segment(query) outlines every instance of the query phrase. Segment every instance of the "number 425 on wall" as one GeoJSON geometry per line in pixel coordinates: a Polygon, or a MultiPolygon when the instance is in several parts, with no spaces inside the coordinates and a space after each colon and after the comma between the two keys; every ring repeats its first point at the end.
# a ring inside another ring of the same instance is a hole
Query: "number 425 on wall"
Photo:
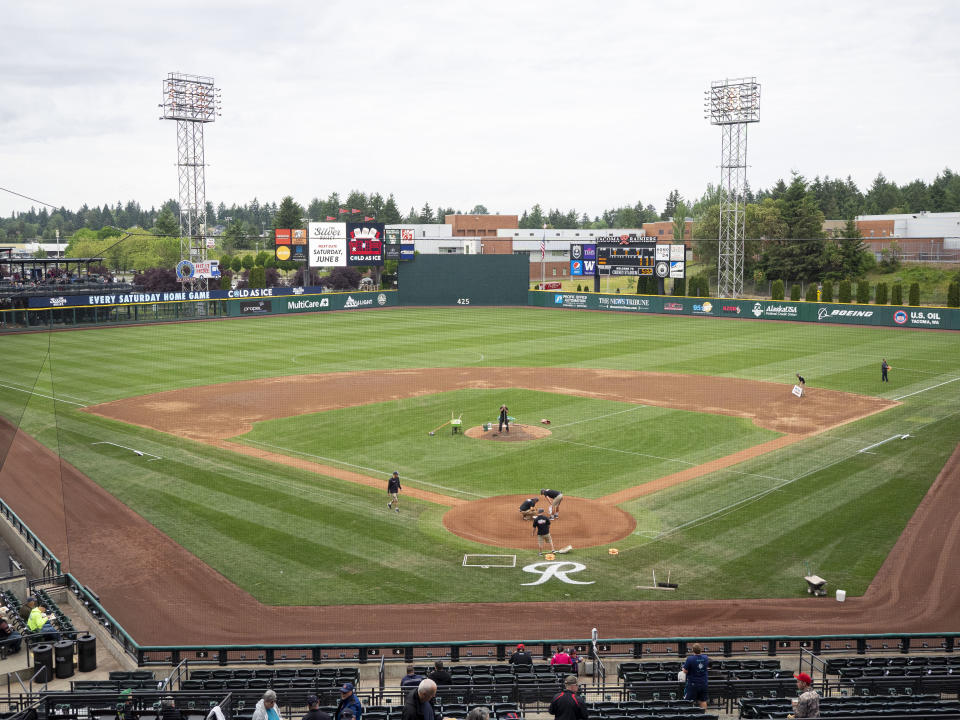
{"type": "Polygon", "coordinates": [[[470,303],[470,298],[458,298],[457,300],[457,304],[460,305],[469,305],[470,303]]]}

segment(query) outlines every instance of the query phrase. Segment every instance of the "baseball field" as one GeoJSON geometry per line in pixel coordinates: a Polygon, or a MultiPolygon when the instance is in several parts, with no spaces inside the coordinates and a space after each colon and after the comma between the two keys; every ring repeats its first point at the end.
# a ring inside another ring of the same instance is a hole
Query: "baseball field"
{"type": "MultiPolygon", "coordinates": [[[[806,597],[805,574],[816,573],[854,597],[864,594],[960,439],[960,339],[956,333],[689,317],[633,316],[533,308],[394,309],[4,336],[1,415],[133,511],[123,521],[132,535],[143,519],[260,604],[292,606],[337,606],[475,602],[687,600],[806,597]],[[543,488],[558,488],[566,497],[551,528],[563,573],[549,578],[529,523],[520,521],[517,505],[543,488]],[[395,469],[401,476],[400,513],[387,509],[386,479],[395,469]],[[647,591],[653,572],[680,585],[674,592],[647,591]],[[496,431],[501,402],[514,419],[510,437],[496,431]],[[791,393],[798,371],[807,379],[805,398],[791,393]],[[890,383],[880,383],[881,357],[891,364],[890,383]],[[452,433],[450,417],[461,418],[464,432],[452,433]]],[[[36,478],[33,488],[4,487],[5,498],[41,494],[65,518],[51,545],[66,544],[68,562],[82,562],[69,546],[89,539],[57,478],[36,478]]],[[[102,547],[103,560],[119,572],[115,540],[102,547]]]]}

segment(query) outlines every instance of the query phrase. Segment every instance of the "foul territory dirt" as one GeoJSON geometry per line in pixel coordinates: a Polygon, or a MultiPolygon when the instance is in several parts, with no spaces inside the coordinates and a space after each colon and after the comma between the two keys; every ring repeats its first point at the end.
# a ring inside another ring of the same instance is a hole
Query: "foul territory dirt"
{"type": "MultiPolygon", "coordinates": [[[[828,598],[576,603],[494,603],[303,607],[265,607],[172,540],[60,458],[8,424],[0,425],[0,449],[7,449],[0,475],[2,497],[79,579],[96,591],[115,618],[142,644],[369,642],[468,640],[486,637],[525,638],[540,635],[545,617],[561,624],[564,637],[587,637],[594,626],[606,637],[859,633],[864,632],[941,632],[955,629],[960,606],[960,506],[960,447],[956,450],[932,486],[864,596],[840,604],[828,598]]],[[[100,414],[215,444],[241,433],[257,420],[463,387],[520,387],[736,415],[797,437],[886,408],[886,401],[812,389],[802,401],[791,397],[787,386],[725,379],[694,378],[594,370],[477,369],[313,376],[203,388],[127,400],[96,408],[100,414]],[[257,406],[250,400],[269,387],[275,402],[257,406]]],[[[561,508],[561,523],[577,511],[580,499],[568,498],[561,508]]],[[[501,499],[518,516],[518,498],[501,499]]],[[[596,500],[612,509],[614,496],[596,500]]]]}

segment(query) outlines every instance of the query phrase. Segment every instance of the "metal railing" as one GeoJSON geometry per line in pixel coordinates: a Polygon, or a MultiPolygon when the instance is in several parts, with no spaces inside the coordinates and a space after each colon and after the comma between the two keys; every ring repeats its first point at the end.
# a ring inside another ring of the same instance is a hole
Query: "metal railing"
{"type": "MultiPolygon", "coordinates": [[[[27,542],[31,548],[43,561],[50,566],[51,562],[57,576],[61,573],[61,564],[59,560],[16,514],[4,500],[0,499],[0,513],[10,524],[27,542]]],[[[46,567],[44,572],[46,575],[46,567]]]]}

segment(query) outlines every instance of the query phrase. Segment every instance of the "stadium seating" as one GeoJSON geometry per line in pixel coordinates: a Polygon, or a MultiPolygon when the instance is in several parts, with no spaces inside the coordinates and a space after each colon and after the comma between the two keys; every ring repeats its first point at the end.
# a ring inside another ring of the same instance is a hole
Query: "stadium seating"
{"type": "MultiPolygon", "coordinates": [[[[858,717],[904,717],[935,716],[941,718],[960,716],[960,700],[942,700],[936,695],[929,695],[901,696],[828,697],[820,699],[820,714],[821,718],[858,717]]],[[[792,711],[790,699],[742,699],[739,703],[740,717],[748,719],[776,717],[783,717],[792,711]]]]}
{"type": "Polygon", "coordinates": [[[850,685],[857,696],[891,693],[921,695],[925,693],[960,693],[960,657],[953,655],[929,656],[900,656],[867,658],[863,657],[831,658],[826,662],[826,673],[838,676],[841,681],[850,685]]]}
{"type": "MultiPolygon", "coordinates": [[[[0,595],[0,604],[7,607],[9,611],[6,617],[11,627],[21,634],[24,642],[28,645],[41,641],[42,637],[28,630],[25,622],[19,617],[19,611],[22,605],[21,601],[9,590],[1,590],[0,595]]],[[[38,600],[38,605],[46,608],[47,614],[52,616],[52,623],[62,634],[64,639],[75,640],[78,634],[71,620],[44,590],[36,589],[34,593],[38,600]]]]}

